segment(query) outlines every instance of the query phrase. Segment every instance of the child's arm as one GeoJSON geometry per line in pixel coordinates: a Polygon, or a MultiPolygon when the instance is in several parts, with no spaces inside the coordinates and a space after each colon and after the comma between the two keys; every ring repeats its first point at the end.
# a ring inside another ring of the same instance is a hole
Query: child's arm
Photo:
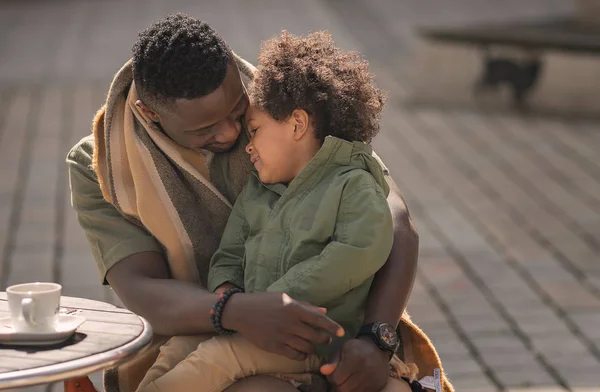
{"type": "Polygon", "coordinates": [[[335,230],[331,241],[319,255],[310,258],[292,267],[279,279],[267,288],[267,291],[282,291],[296,299],[306,301],[314,305],[321,305],[340,296],[356,287],[375,274],[386,261],[391,249],[393,240],[393,231],[392,218],[385,195],[371,178],[346,188],[339,206],[335,230]]]}
{"type": "Polygon", "coordinates": [[[242,266],[242,262],[245,251],[245,242],[248,236],[249,231],[249,227],[245,217],[244,208],[244,199],[245,187],[233,207],[232,213],[229,218],[218,249],[211,259],[207,286],[208,290],[213,291],[228,283],[244,289],[244,272],[242,266]]]}

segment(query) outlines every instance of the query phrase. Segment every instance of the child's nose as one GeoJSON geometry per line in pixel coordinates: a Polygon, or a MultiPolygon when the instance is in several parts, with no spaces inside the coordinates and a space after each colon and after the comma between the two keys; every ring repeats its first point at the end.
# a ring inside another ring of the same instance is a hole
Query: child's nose
{"type": "Polygon", "coordinates": [[[253,147],[252,142],[249,142],[245,149],[245,150],[248,154],[252,154],[253,150],[253,147]]]}

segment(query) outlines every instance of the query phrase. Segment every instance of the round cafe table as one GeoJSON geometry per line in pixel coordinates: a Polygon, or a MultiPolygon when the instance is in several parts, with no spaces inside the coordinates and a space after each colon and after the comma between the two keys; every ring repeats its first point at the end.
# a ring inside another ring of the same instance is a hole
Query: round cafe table
{"type": "MultiPolygon", "coordinates": [[[[132,359],[150,345],[153,331],[147,321],[127,310],[106,303],[80,298],[66,297],[62,296],[60,313],[85,316],[85,321],[67,341],[49,346],[21,346],[0,344],[0,389],[18,388],[78,378],[100,370],[111,368],[132,359]]],[[[9,316],[8,304],[5,292],[0,292],[0,318],[9,316]]]]}

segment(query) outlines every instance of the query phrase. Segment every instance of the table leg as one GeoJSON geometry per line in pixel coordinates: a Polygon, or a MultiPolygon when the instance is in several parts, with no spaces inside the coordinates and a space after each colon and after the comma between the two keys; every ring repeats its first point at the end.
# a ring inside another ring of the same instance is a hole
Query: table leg
{"type": "Polygon", "coordinates": [[[64,392],[97,392],[89,377],[86,376],[77,378],[64,381],[64,392]]]}

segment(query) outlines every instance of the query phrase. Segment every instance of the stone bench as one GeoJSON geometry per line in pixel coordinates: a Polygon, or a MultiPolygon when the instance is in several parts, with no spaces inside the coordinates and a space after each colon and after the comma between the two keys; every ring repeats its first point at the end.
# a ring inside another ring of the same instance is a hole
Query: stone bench
{"type": "Polygon", "coordinates": [[[600,116],[600,25],[573,18],[532,23],[511,24],[454,28],[425,28],[418,30],[412,58],[409,103],[465,105],[488,109],[511,109],[566,114],[600,116]]]}

